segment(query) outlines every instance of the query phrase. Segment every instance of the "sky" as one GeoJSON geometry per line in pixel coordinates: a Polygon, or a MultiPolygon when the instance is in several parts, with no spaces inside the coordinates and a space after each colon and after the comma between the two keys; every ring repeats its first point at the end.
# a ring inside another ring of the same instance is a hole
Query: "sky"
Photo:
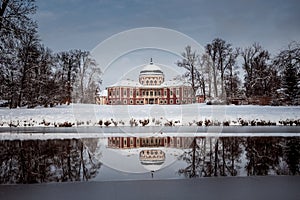
{"type": "MultiPolygon", "coordinates": [[[[300,0],[294,0],[193,0],[154,0],[150,1],[138,0],[125,0],[121,1],[111,0],[91,0],[87,1],[81,0],[37,0],[38,11],[34,17],[38,24],[38,29],[41,40],[44,44],[55,52],[77,49],[92,51],[100,44],[114,36],[132,29],[147,27],[158,27],[176,31],[185,35],[188,39],[196,41],[200,45],[204,46],[216,38],[221,38],[230,43],[235,47],[240,47],[245,48],[257,42],[274,55],[284,48],[292,41],[300,41],[300,0]]],[[[113,43],[117,49],[119,45],[124,44],[124,40],[117,43],[113,43]]],[[[114,60],[123,56],[123,54],[113,55],[114,60]]],[[[164,65],[165,63],[156,57],[157,62],[164,65]]],[[[107,61],[102,68],[106,68],[107,61]]],[[[135,39],[140,41],[141,37],[135,39]]],[[[126,43],[130,46],[130,41],[126,43]]],[[[184,51],[184,45],[181,50],[184,51]]],[[[126,49],[130,51],[134,49],[126,49]]]]}
{"type": "Polygon", "coordinates": [[[129,1],[129,0],[118,1],[114,0],[91,0],[87,1],[81,0],[37,0],[38,9],[35,17],[39,26],[39,33],[42,40],[45,44],[55,51],[61,51],[73,49],[78,49],[91,50],[99,43],[113,35],[126,30],[142,27],[160,27],[172,29],[183,33],[193,38],[201,44],[204,45],[212,41],[214,38],[219,37],[231,43],[235,46],[245,47],[250,45],[254,42],[258,42],[268,49],[272,52],[276,52],[293,40],[300,41],[300,1],[296,0],[267,0],[263,1],[259,0],[224,0],[220,1],[214,0],[154,0],[150,1],[136,0],[129,1]]]}

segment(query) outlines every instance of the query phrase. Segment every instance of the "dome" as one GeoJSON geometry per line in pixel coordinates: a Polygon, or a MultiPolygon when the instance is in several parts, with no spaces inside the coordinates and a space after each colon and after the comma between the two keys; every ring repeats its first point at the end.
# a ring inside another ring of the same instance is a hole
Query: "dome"
{"type": "Polygon", "coordinates": [[[156,171],[160,169],[164,163],[165,159],[165,154],[162,150],[156,149],[151,149],[147,150],[142,150],[139,155],[139,158],[142,165],[146,170],[151,171],[156,171]]]}
{"type": "Polygon", "coordinates": [[[140,73],[143,74],[163,74],[163,73],[160,67],[154,64],[153,65],[152,59],[152,57],[150,63],[151,64],[146,65],[141,71],[140,73]]]}

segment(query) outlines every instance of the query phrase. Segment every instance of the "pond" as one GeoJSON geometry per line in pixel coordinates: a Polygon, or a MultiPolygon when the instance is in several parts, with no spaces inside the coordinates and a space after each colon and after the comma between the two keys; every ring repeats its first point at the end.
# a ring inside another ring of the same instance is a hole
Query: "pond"
{"type": "Polygon", "coordinates": [[[92,137],[68,138],[58,133],[52,139],[43,139],[28,137],[16,138],[12,140],[1,138],[0,143],[0,184],[16,184],[83,181],[131,180],[164,179],[184,179],[223,176],[240,176],[299,175],[300,157],[300,136],[294,136],[285,137],[279,136],[245,136],[241,137],[207,136],[196,135],[187,137],[183,134],[170,134],[166,133],[150,134],[118,134],[100,135],[92,137]]]}

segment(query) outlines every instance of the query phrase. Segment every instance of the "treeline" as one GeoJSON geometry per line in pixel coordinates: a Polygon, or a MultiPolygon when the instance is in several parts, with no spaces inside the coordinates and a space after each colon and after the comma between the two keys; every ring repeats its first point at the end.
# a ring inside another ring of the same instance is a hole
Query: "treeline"
{"type": "MultiPolygon", "coordinates": [[[[2,0],[0,4],[0,100],[4,100],[10,108],[23,106],[34,107],[38,105],[51,106],[56,104],[76,102],[83,103],[93,103],[95,93],[101,81],[100,70],[88,51],[76,50],[54,53],[42,44],[37,32],[37,24],[32,18],[36,11],[35,0],[2,0]]],[[[300,42],[293,42],[274,56],[270,52],[257,43],[245,48],[234,48],[233,45],[218,37],[205,46],[205,53],[201,55],[194,51],[188,45],[185,49],[182,60],[178,61],[177,65],[187,70],[183,77],[190,82],[195,94],[200,94],[208,101],[218,100],[222,102],[229,103],[236,99],[245,100],[249,103],[255,103],[256,100],[266,98],[270,104],[279,105],[300,105],[300,59],[300,42]]]]}
{"type": "Polygon", "coordinates": [[[187,166],[178,170],[178,173],[190,178],[197,177],[226,176],[240,176],[244,174],[248,176],[283,175],[300,175],[300,152],[299,137],[221,137],[217,138],[211,137],[195,137],[191,142],[190,148],[185,150],[185,151],[179,158],[187,163],[187,166]]]}
{"type": "Polygon", "coordinates": [[[69,139],[61,140],[56,139],[52,140],[29,140],[25,141],[17,140],[12,141],[2,140],[0,142],[0,184],[9,183],[9,184],[22,183],[22,184],[29,183],[62,182],[79,181],[86,181],[94,178],[97,174],[101,166],[101,163],[98,158],[94,155],[98,140],[96,139],[69,139]]]}
{"type": "Polygon", "coordinates": [[[76,102],[83,103],[93,103],[95,92],[101,80],[100,77],[101,72],[96,63],[90,56],[89,51],[76,50],[54,53],[42,44],[37,32],[37,24],[33,21],[32,16],[36,11],[35,0],[16,1],[10,0],[5,0],[0,2],[0,86],[0,100],[5,100],[7,105],[11,108],[23,106],[34,107],[38,105],[51,106],[56,104],[76,102]]]}
{"type": "Polygon", "coordinates": [[[229,103],[235,99],[245,99],[250,103],[254,103],[255,99],[268,99],[270,104],[279,105],[300,105],[300,43],[296,42],[291,42],[286,49],[281,50],[277,55],[271,56],[270,52],[257,43],[245,48],[234,48],[231,44],[220,38],[216,38],[210,43],[205,46],[205,53],[201,55],[187,46],[182,54],[183,59],[178,61],[177,65],[186,69],[186,73],[182,77],[190,83],[196,95],[199,94],[203,95],[205,100],[220,100],[218,102],[229,103]]]}

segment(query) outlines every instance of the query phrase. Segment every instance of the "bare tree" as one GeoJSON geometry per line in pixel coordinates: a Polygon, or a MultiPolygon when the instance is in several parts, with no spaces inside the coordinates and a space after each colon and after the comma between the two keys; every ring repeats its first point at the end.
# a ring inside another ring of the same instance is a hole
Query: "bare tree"
{"type": "Polygon", "coordinates": [[[28,30],[28,27],[34,27],[35,23],[29,16],[35,13],[36,9],[35,0],[4,0],[0,2],[0,30],[1,34],[8,35],[18,35],[22,34],[28,30]]]}
{"type": "Polygon", "coordinates": [[[78,68],[77,79],[75,83],[76,88],[73,92],[74,98],[75,96],[75,101],[81,103],[94,103],[94,95],[96,90],[99,86],[101,82],[101,71],[99,67],[97,65],[96,61],[90,57],[90,53],[86,51],[82,51],[78,50],[76,54],[76,58],[78,62],[78,68]]]}
{"type": "Polygon", "coordinates": [[[58,63],[58,67],[61,68],[56,72],[60,74],[60,87],[59,91],[61,94],[61,103],[66,103],[68,104],[72,102],[72,94],[74,83],[75,83],[78,70],[79,66],[78,63],[77,54],[76,50],[69,50],[71,51],[61,52],[57,54],[58,63]]]}
{"type": "Polygon", "coordinates": [[[278,72],[275,67],[271,65],[270,60],[270,53],[262,48],[259,44],[255,43],[251,46],[241,50],[241,54],[243,59],[243,68],[245,72],[245,83],[246,95],[247,97],[258,96],[272,96],[272,94],[278,87],[278,72]]]}
{"type": "Polygon", "coordinates": [[[190,83],[193,90],[193,96],[195,97],[196,92],[197,90],[201,85],[201,84],[203,77],[199,70],[197,68],[197,63],[199,66],[199,56],[196,52],[191,49],[191,46],[187,46],[182,54],[183,59],[181,61],[177,61],[177,66],[182,67],[185,69],[186,69],[186,73],[184,75],[185,79],[186,77],[190,83]]]}
{"type": "MultiPolygon", "coordinates": [[[[20,105],[22,98],[22,94],[18,94],[20,91],[20,73],[22,77],[22,69],[24,72],[24,62],[20,64],[20,57],[23,57],[23,62],[25,57],[21,55],[21,51],[24,46],[25,37],[29,38],[30,37],[36,37],[36,24],[30,17],[30,15],[34,14],[36,10],[36,7],[33,0],[4,0],[0,2],[0,75],[0,79],[1,83],[0,88],[1,92],[0,97],[8,100],[11,108],[20,105]]],[[[28,49],[23,51],[23,55],[28,49]]],[[[25,65],[29,66],[29,62],[25,65]]],[[[23,88],[25,84],[21,84],[23,88]]]]}
{"type": "Polygon", "coordinates": [[[211,68],[213,81],[214,97],[218,97],[218,71],[217,69],[218,65],[217,54],[217,50],[216,46],[215,46],[211,44],[207,44],[206,47],[206,52],[209,57],[210,57],[211,61],[211,68]]]}
{"type": "Polygon", "coordinates": [[[227,43],[223,40],[219,38],[217,38],[213,40],[211,44],[207,44],[206,48],[206,52],[210,57],[212,61],[213,81],[214,83],[215,97],[218,97],[217,79],[218,73],[219,72],[220,73],[221,97],[223,99],[225,99],[225,87],[224,82],[225,76],[225,72],[235,64],[236,59],[238,55],[238,51],[235,51],[232,47],[232,45],[227,43]]]}

